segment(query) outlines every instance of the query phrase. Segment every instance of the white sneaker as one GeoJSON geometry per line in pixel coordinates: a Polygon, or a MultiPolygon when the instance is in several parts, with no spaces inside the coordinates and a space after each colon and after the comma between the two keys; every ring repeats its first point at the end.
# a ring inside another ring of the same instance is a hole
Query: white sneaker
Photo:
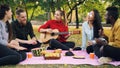
{"type": "Polygon", "coordinates": [[[100,64],[104,64],[108,63],[112,61],[112,59],[108,57],[102,57],[98,59],[98,61],[100,64]]]}

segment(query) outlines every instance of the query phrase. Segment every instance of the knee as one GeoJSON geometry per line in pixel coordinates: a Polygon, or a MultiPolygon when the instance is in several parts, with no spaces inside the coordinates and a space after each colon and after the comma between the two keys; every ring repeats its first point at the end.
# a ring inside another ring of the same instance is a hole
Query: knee
{"type": "Polygon", "coordinates": [[[75,43],[73,42],[70,43],[75,46],[75,43]]]}
{"type": "Polygon", "coordinates": [[[71,43],[74,49],[75,46],[75,43],[74,42],[71,43]]]}
{"type": "Polygon", "coordinates": [[[73,42],[69,42],[73,48],[75,47],[75,43],[73,42]]]}
{"type": "Polygon", "coordinates": [[[27,57],[26,53],[24,51],[21,55],[22,59],[21,57],[21,61],[25,60],[27,57]]]}
{"type": "Polygon", "coordinates": [[[57,41],[55,40],[57,39],[50,39],[49,42],[49,44],[51,44],[57,41]]]}
{"type": "Polygon", "coordinates": [[[56,39],[50,39],[50,42],[56,41],[56,39]]]}
{"type": "Polygon", "coordinates": [[[12,59],[11,64],[18,64],[21,60],[21,56],[19,55],[12,55],[14,56],[10,59],[12,59]],[[14,60],[13,61],[13,59],[14,59],[14,60]]]}
{"type": "Polygon", "coordinates": [[[23,51],[19,51],[19,53],[20,57],[19,55],[20,61],[21,61],[25,60],[27,57],[26,53],[23,51]]]}
{"type": "Polygon", "coordinates": [[[42,43],[38,41],[37,40],[37,45],[39,45],[39,47],[42,43]]]}
{"type": "Polygon", "coordinates": [[[86,49],[86,50],[88,54],[94,51],[92,46],[88,46],[86,49]]]}

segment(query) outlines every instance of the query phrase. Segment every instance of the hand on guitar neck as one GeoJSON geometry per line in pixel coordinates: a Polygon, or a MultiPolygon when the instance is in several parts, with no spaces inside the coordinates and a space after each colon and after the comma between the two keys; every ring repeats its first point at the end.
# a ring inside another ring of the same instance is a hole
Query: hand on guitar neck
{"type": "MultiPolygon", "coordinates": [[[[60,30],[56,29],[51,30],[53,29],[49,29],[46,31],[42,31],[40,34],[40,41],[44,43],[45,42],[49,41],[51,39],[57,39],[59,35],[67,34],[80,34],[82,32],[75,30],[77,31],[64,32],[60,32],[58,31],[60,30]],[[49,30],[50,30],[50,31],[49,32],[49,30]]],[[[69,36],[70,35],[68,35],[68,36],[69,36]]]]}

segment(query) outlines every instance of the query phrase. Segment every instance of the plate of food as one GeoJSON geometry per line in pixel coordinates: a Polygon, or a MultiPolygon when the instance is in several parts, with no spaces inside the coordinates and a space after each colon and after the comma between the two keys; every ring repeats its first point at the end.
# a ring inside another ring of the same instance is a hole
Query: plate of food
{"type": "Polygon", "coordinates": [[[85,56],[73,56],[74,59],[85,59],[85,56]]]}

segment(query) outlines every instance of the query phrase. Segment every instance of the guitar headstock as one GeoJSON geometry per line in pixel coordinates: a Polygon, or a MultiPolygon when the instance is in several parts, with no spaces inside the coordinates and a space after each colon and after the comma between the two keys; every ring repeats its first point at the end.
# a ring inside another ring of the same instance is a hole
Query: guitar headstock
{"type": "Polygon", "coordinates": [[[74,30],[76,31],[72,31],[69,33],[74,34],[80,34],[82,32],[79,30],[74,30]]]}

